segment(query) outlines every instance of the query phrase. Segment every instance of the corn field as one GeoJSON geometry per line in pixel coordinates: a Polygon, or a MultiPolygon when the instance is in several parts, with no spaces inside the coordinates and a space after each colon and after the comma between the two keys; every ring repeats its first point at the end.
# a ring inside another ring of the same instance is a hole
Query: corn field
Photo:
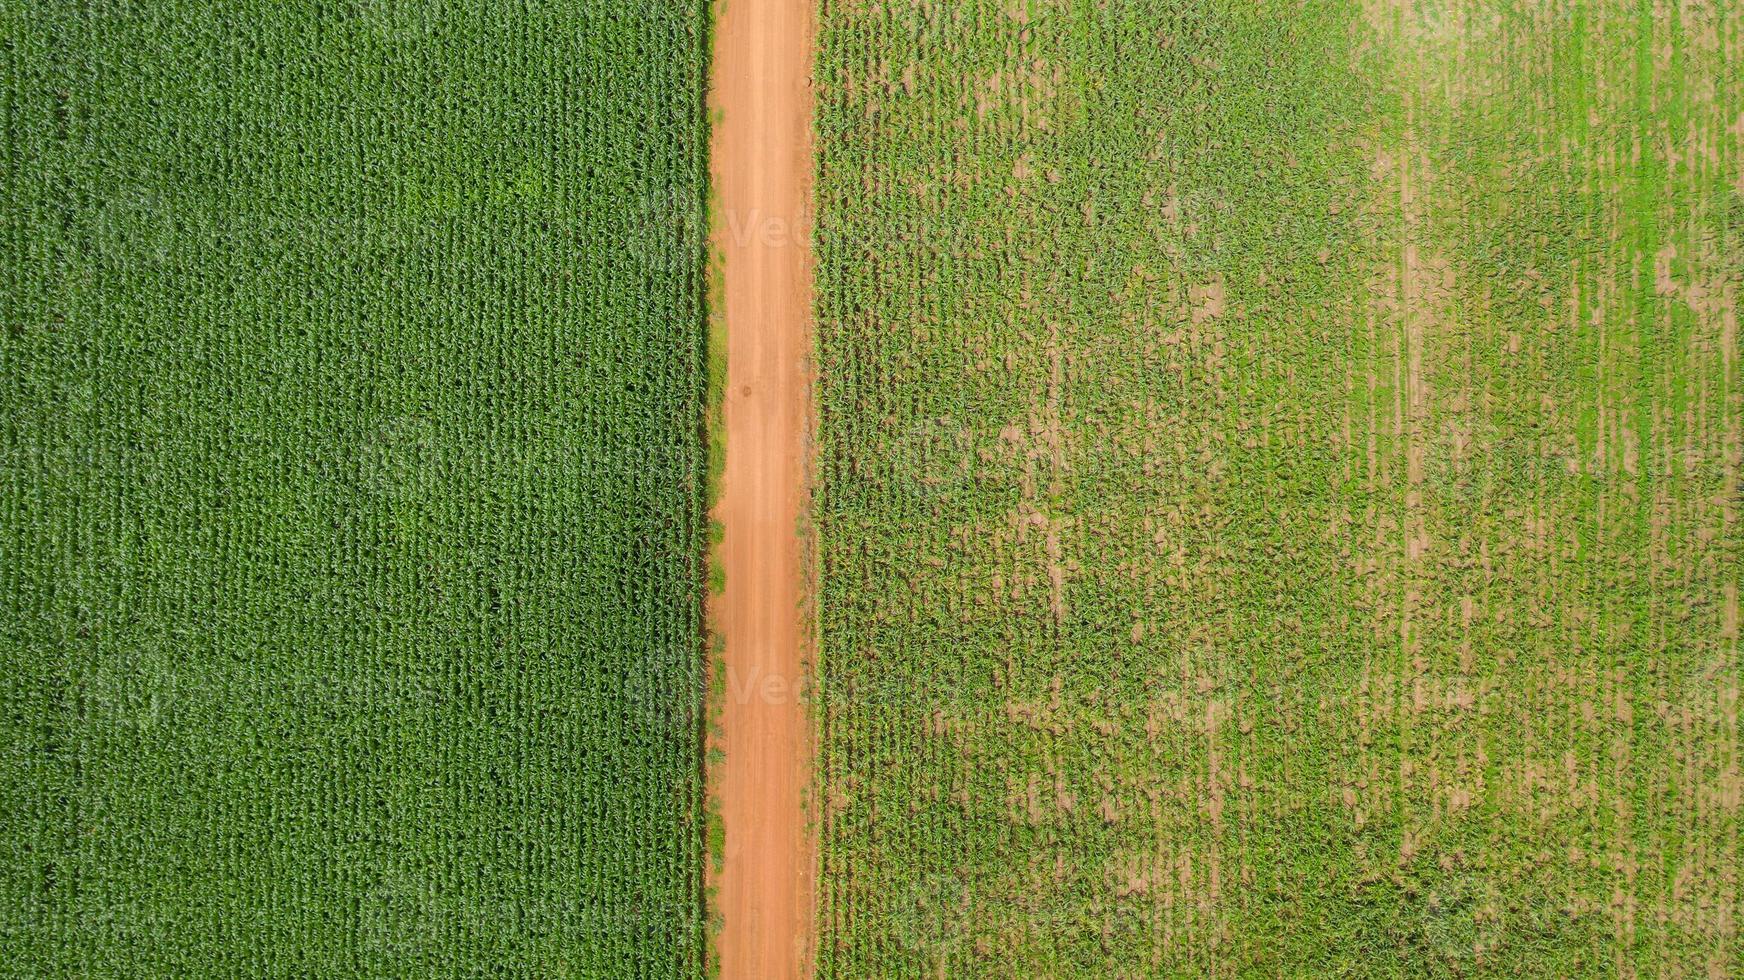
{"type": "Polygon", "coordinates": [[[698,977],[703,965],[701,784],[705,342],[703,282],[708,14],[702,3],[219,2],[96,0],[8,6],[0,65],[6,131],[0,445],[3,449],[0,677],[0,972],[8,976],[507,976],[698,977]]]}
{"type": "Polygon", "coordinates": [[[1738,652],[1744,406],[1737,327],[1744,254],[1744,20],[1731,2],[1068,3],[1064,0],[868,3],[824,0],[818,49],[819,749],[819,976],[1729,976],[1740,972],[1738,652]]]}

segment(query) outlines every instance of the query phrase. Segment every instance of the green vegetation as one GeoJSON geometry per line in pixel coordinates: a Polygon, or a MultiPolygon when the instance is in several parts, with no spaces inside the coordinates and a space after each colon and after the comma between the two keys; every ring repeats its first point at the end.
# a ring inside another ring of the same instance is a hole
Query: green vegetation
{"type": "Polygon", "coordinates": [[[1737,330],[1744,263],[1744,20],[1735,4],[1411,0],[1398,4],[1012,0],[870,4],[825,0],[818,58],[818,202],[821,866],[818,959],[821,976],[1458,976],[1735,975],[1744,965],[1739,928],[1738,582],[1744,562],[1744,405],[1737,330]]]}
{"type": "Polygon", "coordinates": [[[701,3],[224,2],[102,0],[7,5],[0,82],[6,122],[0,349],[0,620],[0,972],[20,976],[699,976],[704,959],[701,763],[706,356],[704,216],[707,8],[701,3]]]}

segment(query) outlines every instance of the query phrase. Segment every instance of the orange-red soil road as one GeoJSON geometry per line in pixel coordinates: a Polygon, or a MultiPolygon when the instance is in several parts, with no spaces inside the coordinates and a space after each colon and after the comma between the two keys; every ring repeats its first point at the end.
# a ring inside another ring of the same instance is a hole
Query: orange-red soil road
{"type": "Polygon", "coordinates": [[[781,980],[809,975],[814,861],[804,800],[811,770],[811,730],[801,692],[810,643],[802,604],[807,588],[801,521],[808,502],[810,398],[810,87],[813,6],[810,0],[728,0],[718,4],[711,103],[715,112],[711,165],[715,198],[715,246],[721,251],[728,364],[725,407],[726,467],[715,514],[725,527],[719,554],[725,573],[725,591],[712,600],[712,623],[724,639],[726,693],[716,742],[725,760],[709,769],[710,791],[725,824],[725,862],[713,881],[723,926],[715,942],[725,980],[781,980]]]}

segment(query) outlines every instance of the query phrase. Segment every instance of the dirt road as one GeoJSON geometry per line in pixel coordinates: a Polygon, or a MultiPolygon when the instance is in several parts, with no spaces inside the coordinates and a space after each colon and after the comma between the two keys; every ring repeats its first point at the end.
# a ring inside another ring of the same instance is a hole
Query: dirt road
{"type": "Polygon", "coordinates": [[[806,0],[729,0],[716,6],[712,165],[716,202],[715,244],[724,253],[724,296],[729,366],[724,419],[728,457],[716,515],[726,528],[720,551],[727,585],[712,605],[714,626],[725,636],[726,692],[717,744],[726,758],[709,770],[710,789],[725,822],[724,867],[714,880],[723,927],[716,941],[725,980],[778,980],[809,975],[813,861],[803,797],[810,776],[811,732],[799,691],[809,646],[800,603],[805,591],[800,520],[807,504],[810,323],[809,213],[812,5],[806,0]]]}

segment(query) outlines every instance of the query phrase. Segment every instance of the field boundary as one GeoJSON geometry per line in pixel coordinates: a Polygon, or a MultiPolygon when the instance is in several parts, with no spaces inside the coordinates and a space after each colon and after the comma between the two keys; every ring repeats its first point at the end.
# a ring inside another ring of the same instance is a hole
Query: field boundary
{"type": "Polygon", "coordinates": [[[814,738],[804,696],[813,625],[807,613],[810,575],[811,334],[810,176],[812,163],[810,70],[814,11],[806,0],[732,0],[715,4],[709,100],[711,160],[711,338],[724,338],[726,385],[718,416],[727,453],[710,452],[721,468],[713,512],[710,582],[710,720],[707,759],[709,882],[713,935],[710,972],[726,978],[774,980],[807,976],[811,969],[815,852],[807,810],[814,738]]]}

